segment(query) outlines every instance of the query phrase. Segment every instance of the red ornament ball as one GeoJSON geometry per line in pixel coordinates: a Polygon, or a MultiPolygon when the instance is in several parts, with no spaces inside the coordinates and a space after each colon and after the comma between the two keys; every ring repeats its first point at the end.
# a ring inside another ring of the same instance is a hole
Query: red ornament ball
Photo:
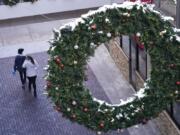
{"type": "Polygon", "coordinates": [[[61,111],[61,108],[56,106],[55,109],[56,110],[59,112],[61,111]]]}
{"type": "Polygon", "coordinates": [[[88,112],[88,108],[84,108],[83,110],[84,112],[88,112]]]}
{"type": "Polygon", "coordinates": [[[58,56],[55,57],[55,62],[58,64],[62,63],[61,62],[61,58],[58,56]]]}
{"type": "Polygon", "coordinates": [[[97,28],[96,24],[92,24],[94,25],[91,25],[91,29],[95,29],[94,30],[97,28]]]}
{"type": "Polygon", "coordinates": [[[174,64],[170,64],[169,67],[171,68],[173,68],[177,65],[174,64]]]}
{"type": "Polygon", "coordinates": [[[64,65],[62,64],[61,63],[60,67],[63,71],[64,68],[64,65]]]}
{"type": "Polygon", "coordinates": [[[52,85],[51,82],[47,81],[47,88],[51,88],[52,85]]]}
{"type": "Polygon", "coordinates": [[[178,81],[177,80],[176,85],[180,85],[180,81],[178,81]]]}
{"type": "Polygon", "coordinates": [[[144,50],[144,44],[142,43],[137,46],[142,50],[144,50]]]}
{"type": "Polygon", "coordinates": [[[71,117],[74,119],[76,118],[76,115],[74,114],[73,113],[71,117]]]}
{"type": "Polygon", "coordinates": [[[100,128],[104,128],[104,123],[102,122],[99,124],[100,128]]]}

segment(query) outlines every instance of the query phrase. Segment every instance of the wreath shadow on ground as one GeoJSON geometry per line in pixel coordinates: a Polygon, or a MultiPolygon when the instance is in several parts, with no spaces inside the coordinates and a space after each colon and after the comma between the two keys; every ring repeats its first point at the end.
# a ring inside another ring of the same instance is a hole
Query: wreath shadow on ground
{"type": "Polygon", "coordinates": [[[179,99],[180,85],[180,58],[180,41],[178,36],[176,35],[178,30],[172,27],[168,21],[169,17],[164,17],[150,6],[144,5],[139,3],[125,2],[119,5],[115,4],[103,7],[95,11],[92,11],[71,23],[64,25],[58,30],[54,30],[54,38],[50,42],[51,46],[48,52],[50,56],[48,64],[46,68],[48,72],[46,77],[47,83],[47,90],[48,94],[52,99],[56,106],[56,110],[60,111],[65,116],[72,120],[84,125],[93,130],[106,132],[110,130],[123,129],[139,123],[143,123],[150,119],[157,117],[159,113],[163,111],[172,101],[176,101],[179,99]],[[86,79],[85,70],[86,70],[87,60],[94,54],[94,50],[100,45],[120,35],[125,35],[136,36],[144,45],[151,58],[152,71],[150,77],[145,83],[145,87],[139,90],[133,97],[129,97],[126,101],[121,100],[120,104],[110,104],[92,97],[88,89],[84,87],[83,83],[86,79]]]}

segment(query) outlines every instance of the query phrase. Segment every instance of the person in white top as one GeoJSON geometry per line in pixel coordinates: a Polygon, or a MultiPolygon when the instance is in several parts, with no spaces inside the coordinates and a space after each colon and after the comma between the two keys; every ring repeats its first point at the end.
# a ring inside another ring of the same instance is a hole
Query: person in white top
{"type": "Polygon", "coordinates": [[[22,67],[25,68],[26,68],[26,74],[29,81],[29,86],[28,84],[29,90],[30,91],[31,91],[31,87],[33,84],[34,92],[34,97],[37,97],[36,86],[37,71],[38,64],[37,63],[31,56],[26,56],[26,60],[24,62],[22,67]]]}
{"type": "Polygon", "coordinates": [[[18,55],[16,55],[14,63],[14,69],[13,74],[14,76],[17,70],[19,73],[22,85],[22,88],[25,89],[26,77],[26,69],[22,67],[23,64],[26,58],[27,57],[23,55],[24,48],[23,50],[23,48],[19,48],[18,51],[18,55]]]}

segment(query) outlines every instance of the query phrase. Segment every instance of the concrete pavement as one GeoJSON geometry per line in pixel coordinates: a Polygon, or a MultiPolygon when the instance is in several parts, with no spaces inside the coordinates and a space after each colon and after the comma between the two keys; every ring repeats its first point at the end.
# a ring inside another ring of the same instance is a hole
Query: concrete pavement
{"type": "Polygon", "coordinates": [[[53,35],[53,28],[57,28],[58,30],[59,26],[60,26],[68,22],[74,20],[72,19],[66,19],[64,20],[58,20],[43,22],[38,23],[34,23],[19,25],[5,26],[7,27],[0,27],[0,46],[7,46],[12,45],[25,44],[30,42],[45,41],[49,40],[53,35]]]}
{"type": "Polygon", "coordinates": [[[4,26],[0,27],[0,49],[1,55],[0,53],[0,58],[10,57],[11,56],[15,56],[17,53],[17,49],[20,48],[24,48],[25,50],[24,54],[28,54],[40,52],[47,51],[49,47],[49,45],[48,41],[53,38],[53,29],[55,28],[57,29],[62,25],[75,19],[65,19],[63,20],[56,20],[43,22],[29,23],[25,24],[21,24],[22,22],[19,24],[11,24],[4,26]]]}

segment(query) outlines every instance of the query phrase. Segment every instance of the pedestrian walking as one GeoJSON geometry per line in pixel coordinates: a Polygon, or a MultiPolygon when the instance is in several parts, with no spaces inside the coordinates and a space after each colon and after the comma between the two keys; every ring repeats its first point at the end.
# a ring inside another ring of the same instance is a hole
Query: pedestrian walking
{"type": "Polygon", "coordinates": [[[36,86],[37,71],[38,64],[37,63],[31,56],[26,56],[26,59],[23,64],[23,68],[26,68],[26,72],[29,83],[28,86],[30,93],[31,91],[31,86],[33,86],[34,92],[34,97],[37,97],[36,86]]]}
{"type": "Polygon", "coordinates": [[[19,48],[18,51],[18,55],[15,57],[14,68],[13,74],[15,74],[17,70],[19,72],[20,78],[22,84],[22,88],[25,89],[26,77],[26,69],[22,67],[23,64],[26,58],[27,57],[23,55],[24,48],[23,50],[23,48],[19,48]]]}

